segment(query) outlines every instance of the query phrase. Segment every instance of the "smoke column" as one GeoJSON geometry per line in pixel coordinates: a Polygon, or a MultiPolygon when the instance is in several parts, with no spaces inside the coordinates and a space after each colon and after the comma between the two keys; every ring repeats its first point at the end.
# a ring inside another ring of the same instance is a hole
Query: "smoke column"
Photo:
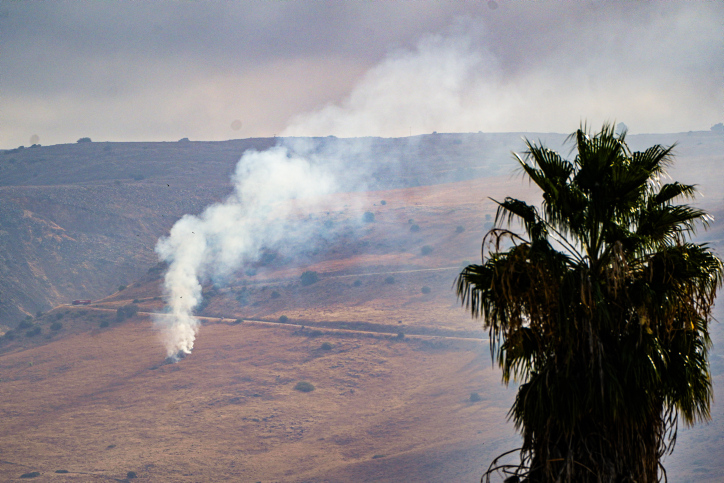
{"type": "MultiPolygon", "coordinates": [[[[170,264],[164,280],[165,298],[169,312],[154,317],[169,358],[178,358],[192,351],[199,325],[192,312],[202,300],[202,281],[231,275],[245,263],[256,261],[262,249],[277,246],[290,240],[304,243],[318,234],[312,224],[294,223],[303,208],[312,209],[321,196],[338,191],[357,191],[359,204],[364,203],[366,183],[375,163],[387,162],[394,169],[394,153],[371,155],[368,140],[361,138],[337,144],[287,137],[278,146],[264,152],[246,152],[238,162],[233,180],[234,192],[225,202],[208,206],[200,216],[185,215],[172,228],[168,236],[159,240],[155,249],[161,260],[170,264]]],[[[430,133],[442,118],[448,118],[484,91],[479,83],[486,56],[472,50],[468,38],[431,36],[422,40],[414,51],[397,51],[369,72],[341,106],[328,106],[292,121],[282,136],[300,136],[336,134],[351,137],[389,132],[391,124],[399,126],[402,134],[407,135],[409,126],[423,127],[430,133]]]]}
{"type": "MultiPolygon", "coordinates": [[[[293,154],[285,147],[279,146],[263,152],[249,151],[239,160],[234,177],[234,192],[225,202],[208,206],[200,216],[185,215],[172,228],[168,237],[160,239],[155,249],[161,259],[169,264],[164,283],[166,301],[170,311],[167,316],[157,315],[155,322],[160,331],[169,357],[191,353],[198,329],[198,321],[193,315],[193,309],[202,301],[201,282],[204,278],[228,275],[244,263],[257,259],[261,249],[278,244],[290,228],[291,199],[314,204],[314,197],[334,192],[335,188],[333,177],[322,167],[313,165],[309,160],[293,154]]],[[[296,230],[295,237],[305,235],[296,230]]]]}

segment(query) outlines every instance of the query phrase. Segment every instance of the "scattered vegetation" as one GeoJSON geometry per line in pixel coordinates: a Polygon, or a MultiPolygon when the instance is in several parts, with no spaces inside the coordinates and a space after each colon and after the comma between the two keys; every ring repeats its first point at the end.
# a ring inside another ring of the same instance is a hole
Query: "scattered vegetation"
{"type": "Polygon", "coordinates": [[[21,330],[31,328],[33,325],[32,319],[30,319],[26,318],[18,324],[17,329],[21,330]]]}
{"type": "Polygon", "coordinates": [[[28,337],[33,337],[38,335],[41,334],[42,330],[40,326],[36,326],[31,329],[27,331],[26,331],[25,335],[28,337]]]}
{"type": "Polygon", "coordinates": [[[306,271],[302,273],[300,278],[302,286],[308,286],[313,284],[319,281],[319,277],[317,271],[306,271]]]}
{"type": "Polygon", "coordinates": [[[299,381],[294,387],[295,390],[303,392],[310,392],[315,390],[315,386],[312,384],[306,381],[299,381]]]}

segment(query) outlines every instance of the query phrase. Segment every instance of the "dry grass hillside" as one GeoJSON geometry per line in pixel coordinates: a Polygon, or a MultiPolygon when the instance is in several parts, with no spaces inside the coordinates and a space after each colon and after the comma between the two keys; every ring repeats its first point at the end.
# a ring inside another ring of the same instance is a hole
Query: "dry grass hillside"
{"type": "MultiPolygon", "coordinates": [[[[338,237],[308,248],[275,251],[216,286],[205,284],[201,327],[192,355],[170,365],[149,314],[163,311],[161,284],[163,271],[152,255],[153,243],[183,211],[198,212],[206,201],[223,198],[230,186],[218,173],[234,168],[230,147],[225,160],[196,183],[172,170],[140,180],[88,180],[72,184],[22,185],[20,178],[2,178],[5,168],[0,159],[0,178],[18,183],[0,188],[6,206],[17,206],[16,225],[0,224],[5,236],[22,242],[18,248],[3,244],[3,270],[15,270],[0,294],[3,303],[28,291],[28,299],[66,302],[72,298],[94,298],[92,306],[57,305],[41,314],[31,315],[0,340],[0,481],[12,481],[38,473],[33,481],[124,481],[132,471],[140,481],[358,482],[369,481],[475,482],[498,453],[515,447],[518,440],[505,418],[516,391],[501,385],[499,371],[491,367],[486,335],[456,302],[451,286],[462,265],[479,260],[481,240],[495,214],[490,197],[516,196],[534,199],[528,184],[491,164],[483,177],[441,163],[435,182],[420,183],[436,163],[413,173],[395,168],[401,178],[365,193],[366,204],[352,203],[353,194],[330,195],[324,211],[306,214],[310,220],[325,221],[340,229],[338,237]],[[317,282],[302,284],[301,273],[316,271],[317,282]],[[165,191],[174,175],[180,191],[172,195],[165,191]],[[374,214],[374,221],[360,222],[365,211],[374,214]]],[[[723,409],[724,329],[714,323],[712,363],[716,396],[712,423],[681,431],[675,453],[666,460],[670,481],[717,481],[724,472],[723,409]]],[[[702,177],[708,196],[705,204],[715,215],[724,212],[711,175],[721,140],[707,133],[692,134],[680,143],[681,162],[688,163],[687,177],[702,177]]],[[[722,253],[724,230],[718,221],[700,237],[722,253]]],[[[446,139],[450,149],[469,150],[462,141],[452,135],[446,139]]],[[[150,144],[146,151],[194,147],[150,144]]],[[[446,153],[439,145],[429,152],[440,158],[446,153]]],[[[203,143],[222,152],[224,143],[203,143]]],[[[459,166],[470,152],[457,153],[459,166]]],[[[101,144],[82,149],[108,150],[101,144]]]]}

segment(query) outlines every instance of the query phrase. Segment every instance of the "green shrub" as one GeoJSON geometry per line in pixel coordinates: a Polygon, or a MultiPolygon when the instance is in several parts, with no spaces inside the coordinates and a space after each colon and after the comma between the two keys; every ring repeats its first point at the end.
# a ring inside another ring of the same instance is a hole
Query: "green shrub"
{"type": "Polygon", "coordinates": [[[44,313],[42,312],[44,311],[38,310],[36,313],[35,317],[38,318],[42,317],[44,313]]]}
{"type": "Polygon", "coordinates": [[[354,281],[353,284],[354,287],[358,287],[362,285],[362,283],[360,279],[358,279],[354,281]]]}
{"type": "Polygon", "coordinates": [[[128,479],[132,479],[137,478],[137,476],[136,472],[132,471],[128,471],[126,477],[128,479]]]}
{"type": "Polygon", "coordinates": [[[35,471],[33,472],[25,473],[20,476],[20,478],[34,478],[40,476],[40,472],[35,471]]]}
{"type": "Polygon", "coordinates": [[[118,308],[116,312],[116,321],[120,322],[128,318],[135,316],[138,312],[138,306],[134,304],[128,304],[118,308]]]}
{"type": "Polygon", "coordinates": [[[394,284],[395,282],[395,280],[393,276],[390,276],[386,277],[384,282],[387,284],[394,284]]]}
{"type": "Polygon", "coordinates": [[[118,291],[120,292],[126,289],[128,287],[125,285],[121,285],[118,287],[118,291]]]}
{"type": "Polygon", "coordinates": [[[280,316],[278,320],[279,320],[280,323],[286,323],[290,320],[289,319],[286,315],[281,315],[283,316],[280,316]]]}
{"type": "Polygon", "coordinates": [[[387,204],[388,203],[384,200],[381,200],[381,205],[383,205],[383,206],[387,204]]]}
{"type": "Polygon", "coordinates": [[[57,312],[55,315],[56,320],[60,320],[61,319],[65,316],[65,312],[57,312]]]}
{"type": "Polygon", "coordinates": [[[371,212],[365,212],[363,216],[363,221],[366,223],[371,223],[375,221],[375,217],[373,213],[371,212]]]}
{"type": "Polygon", "coordinates": [[[25,319],[18,324],[17,328],[20,329],[27,329],[32,327],[33,326],[33,322],[31,320],[25,319]]]}
{"type": "Polygon", "coordinates": [[[77,143],[88,143],[92,142],[90,137],[82,137],[77,140],[77,143]]]}
{"type": "Polygon", "coordinates": [[[425,294],[430,294],[431,292],[431,290],[429,286],[423,286],[421,290],[422,293],[425,294]]]}
{"type": "Polygon", "coordinates": [[[16,336],[15,331],[11,330],[8,330],[2,337],[3,340],[7,340],[10,341],[14,340],[16,336]]]}
{"type": "Polygon", "coordinates": [[[141,303],[141,300],[137,298],[135,299],[133,299],[132,303],[136,304],[141,303]]]}
{"type": "Polygon", "coordinates": [[[241,324],[243,321],[242,319],[238,318],[232,323],[235,325],[241,324]]]}
{"type": "Polygon", "coordinates": [[[277,291],[273,291],[270,296],[272,299],[276,299],[280,297],[281,296],[279,292],[277,291]]]}
{"type": "Polygon", "coordinates": [[[40,334],[42,330],[40,326],[36,326],[31,329],[27,331],[26,331],[25,335],[28,337],[32,337],[36,336],[40,334]]]}
{"type": "Polygon", "coordinates": [[[99,325],[101,329],[102,328],[105,328],[109,326],[109,321],[104,319],[104,320],[101,321],[99,325]]]}
{"type": "Polygon", "coordinates": [[[300,277],[302,286],[308,286],[313,284],[319,281],[319,277],[317,271],[304,271],[300,277]]]}
{"type": "Polygon", "coordinates": [[[457,226],[455,231],[457,232],[455,233],[461,233],[465,231],[465,228],[462,226],[457,226]]]}
{"type": "Polygon", "coordinates": [[[331,350],[333,346],[332,345],[332,344],[328,342],[324,342],[320,347],[320,349],[325,350],[331,350]]]}
{"type": "Polygon", "coordinates": [[[53,323],[52,323],[50,327],[50,329],[54,331],[60,331],[58,330],[62,329],[62,323],[57,321],[53,323]]]}
{"type": "Polygon", "coordinates": [[[64,474],[69,473],[69,471],[64,469],[59,469],[61,470],[56,470],[55,473],[60,474],[64,474]]]}
{"type": "Polygon", "coordinates": [[[310,392],[315,390],[315,386],[312,384],[308,382],[304,381],[299,381],[294,387],[295,390],[303,392],[310,392]]]}
{"type": "Polygon", "coordinates": [[[401,340],[405,338],[405,334],[402,332],[398,332],[396,336],[396,338],[401,340]]]}
{"type": "Polygon", "coordinates": [[[430,245],[424,245],[421,249],[421,254],[424,256],[429,255],[431,252],[432,254],[433,249],[430,245]]]}
{"type": "Polygon", "coordinates": [[[474,393],[471,393],[469,398],[470,402],[478,402],[482,400],[481,396],[476,392],[472,392],[474,393]]]}
{"type": "Polygon", "coordinates": [[[413,224],[410,228],[410,232],[415,233],[419,232],[420,230],[420,229],[419,225],[415,224],[413,224]]]}

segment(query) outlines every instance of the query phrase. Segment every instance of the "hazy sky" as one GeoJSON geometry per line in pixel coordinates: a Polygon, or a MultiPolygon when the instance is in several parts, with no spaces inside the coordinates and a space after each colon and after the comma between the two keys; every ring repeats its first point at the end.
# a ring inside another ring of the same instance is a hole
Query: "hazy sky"
{"type": "Polygon", "coordinates": [[[275,135],[403,136],[430,132],[573,131],[583,119],[595,125],[605,120],[625,121],[632,133],[706,130],[724,119],[724,3],[719,1],[686,2],[520,1],[252,1],[236,2],[174,1],[0,1],[0,147],[73,142],[86,135],[97,141],[217,140],[275,135]]]}

